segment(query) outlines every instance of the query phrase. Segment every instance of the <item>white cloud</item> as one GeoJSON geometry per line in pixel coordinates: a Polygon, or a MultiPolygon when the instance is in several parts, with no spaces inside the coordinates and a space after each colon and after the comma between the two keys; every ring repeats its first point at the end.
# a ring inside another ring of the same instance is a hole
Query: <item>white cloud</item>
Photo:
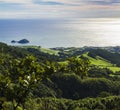
{"type": "MultiPolygon", "coordinates": [[[[106,16],[110,17],[116,17],[117,15],[120,11],[120,5],[105,5],[99,4],[100,1],[104,1],[106,0],[0,0],[0,2],[9,3],[15,3],[20,4],[19,8],[18,10],[18,5],[14,4],[15,7],[16,5],[15,9],[12,9],[12,5],[10,8],[7,3],[6,11],[5,9],[4,11],[1,7],[0,9],[2,9],[0,12],[0,18],[4,17],[5,18],[40,18],[69,18],[92,17],[102,17],[106,16]],[[50,5],[52,2],[57,4],[58,2],[58,5],[50,5]],[[88,3],[91,2],[98,2],[98,3],[92,4],[88,3]],[[45,5],[41,3],[42,2],[46,3],[45,5]],[[59,5],[59,3],[61,3],[64,5],[59,5]],[[47,2],[50,2],[50,4],[48,3],[47,5],[47,2]]],[[[105,2],[109,2],[109,0],[108,0],[105,2]]],[[[117,1],[119,3],[117,0],[116,0],[113,2],[117,1]]]]}
{"type": "Polygon", "coordinates": [[[9,3],[31,3],[33,1],[31,0],[0,0],[0,2],[9,3]]]}
{"type": "Polygon", "coordinates": [[[36,7],[35,6],[26,6],[25,4],[26,8],[25,10],[21,10],[7,11],[0,11],[0,18],[14,18],[18,19],[22,18],[26,19],[45,18],[65,18],[69,16],[68,14],[69,13],[65,11],[65,9],[59,7],[58,9],[58,7],[44,6],[40,5],[42,6],[36,6],[37,8],[32,9],[34,8],[32,7],[36,7]]]}
{"type": "Polygon", "coordinates": [[[84,3],[80,0],[43,0],[41,1],[48,2],[57,2],[67,4],[72,4],[70,5],[74,4],[72,5],[76,4],[79,5],[77,4],[81,4],[84,3]]]}

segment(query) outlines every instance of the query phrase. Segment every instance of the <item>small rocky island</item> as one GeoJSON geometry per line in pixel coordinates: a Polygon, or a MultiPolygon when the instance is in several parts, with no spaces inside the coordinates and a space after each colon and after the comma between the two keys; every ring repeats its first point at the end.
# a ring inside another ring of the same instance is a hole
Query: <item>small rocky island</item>
{"type": "Polygon", "coordinates": [[[11,43],[17,43],[24,44],[29,43],[29,40],[25,39],[22,39],[18,41],[12,40],[11,43]]]}

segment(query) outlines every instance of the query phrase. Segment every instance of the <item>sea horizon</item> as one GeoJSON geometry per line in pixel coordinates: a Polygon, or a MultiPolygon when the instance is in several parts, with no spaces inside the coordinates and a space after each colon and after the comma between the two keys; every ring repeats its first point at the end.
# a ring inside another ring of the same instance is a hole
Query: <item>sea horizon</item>
{"type": "MultiPolygon", "coordinates": [[[[79,47],[90,46],[97,47],[116,46],[120,46],[120,34],[119,30],[120,26],[120,20],[117,18],[88,18],[86,19],[83,18],[79,19],[71,20],[63,19],[65,20],[57,19],[0,19],[0,42],[3,42],[8,44],[9,45],[14,45],[10,43],[12,42],[10,41],[15,40],[17,41],[23,39],[27,39],[31,42],[30,43],[26,45],[33,45],[50,48],[59,47],[79,47]]],[[[20,44],[15,44],[18,45],[20,44]]]]}

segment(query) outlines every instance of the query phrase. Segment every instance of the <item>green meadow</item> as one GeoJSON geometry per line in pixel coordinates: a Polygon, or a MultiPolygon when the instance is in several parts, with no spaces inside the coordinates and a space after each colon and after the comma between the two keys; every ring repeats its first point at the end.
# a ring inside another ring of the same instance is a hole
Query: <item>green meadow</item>
{"type": "Polygon", "coordinates": [[[120,67],[118,67],[114,64],[113,64],[107,60],[101,57],[97,56],[96,58],[91,58],[93,57],[88,56],[87,52],[86,54],[83,54],[83,56],[89,59],[91,64],[91,65],[95,65],[102,68],[108,68],[114,72],[120,71],[120,67]]]}
{"type": "Polygon", "coordinates": [[[23,48],[27,48],[25,49],[30,48],[31,48],[39,50],[40,52],[47,53],[53,55],[57,55],[58,57],[58,52],[60,51],[49,49],[50,48],[45,48],[38,46],[23,46],[23,48]]]}

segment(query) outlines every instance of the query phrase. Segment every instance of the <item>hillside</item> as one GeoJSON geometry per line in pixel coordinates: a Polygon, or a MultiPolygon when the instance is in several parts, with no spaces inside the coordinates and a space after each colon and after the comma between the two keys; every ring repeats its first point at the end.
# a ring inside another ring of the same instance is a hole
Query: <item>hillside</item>
{"type": "Polygon", "coordinates": [[[22,46],[22,48],[28,49],[29,48],[36,49],[40,51],[40,52],[47,53],[51,55],[56,55],[57,56],[59,51],[50,49],[49,48],[45,48],[38,46],[22,46]]]}
{"type": "MultiPolygon", "coordinates": [[[[72,57],[82,55],[89,59],[91,63],[91,65],[100,66],[98,67],[104,68],[108,68],[114,72],[120,71],[120,66],[119,68],[120,62],[120,56],[119,51],[120,53],[120,47],[116,46],[118,47],[90,47],[74,48],[76,47],[65,48],[61,47],[57,48],[45,48],[38,46],[22,46],[24,47],[21,47],[26,49],[30,52],[31,52],[32,48],[34,52],[34,49],[40,53],[44,54],[45,56],[45,54],[49,56],[50,55],[54,57],[58,61],[66,62],[66,59],[72,57]]],[[[35,55],[35,52],[34,53],[35,55]]]]}
{"type": "Polygon", "coordinates": [[[119,51],[118,51],[120,47],[98,47],[89,47],[77,48],[73,47],[69,48],[62,48],[64,47],[58,48],[50,48],[52,49],[45,48],[38,46],[21,46],[23,47],[16,46],[18,47],[13,46],[9,46],[3,43],[0,43],[0,51],[5,53],[9,54],[14,57],[22,57],[27,55],[28,54],[34,55],[42,61],[49,60],[61,62],[66,62],[66,58],[67,59],[71,57],[78,56],[82,55],[89,59],[91,63],[91,65],[95,65],[104,68],[108,68],[114,72],[119,71],[120,71],[120,66],[119,68],[120,62],[120,56],[119,51]]]}
{"type": "Polygon", "coordinates": [[[102,57],[97,55],[97,56],[93,58],[94,57],[89,56],[89,53],[85,53],[87,54],[83,54],[83,56],[89,59],[91,63],[91,65],[93,65],[103,68],[107,68],[113,71],[114,72],[120,71],[120,67],[113,63],[110,62],[112,61],[102,58],[102,57]]]}
{"type": "Polygon", "coordinates": [[[91,47],[75,48],[76,47],[68,48],[55,48],[53,49],[59,51],[59,56],[63,58],[67,58],[71,57],[78,56],[82,55],[90,60],[92,66],[93,65],[98,66],[104,68],[108,68],[114,72],[119,71],[120,71],[120,66],[119,68],[120,60],[120,55],[119,53],[120,47],[116,46],[118,47],[91,47]]]}
{"type": "Polygon", "coordinates": [[[120,82],[119,61],[117,61],[116,58],[119,60],[119,52],[112,52],[108,50],[103,49],[87,48],[60,48],[48,49],[40,47],[34,46],[28,46],[22,47],[14,46],[10,46],[4,43],[0,43],[0,109],[7,110],[25,110],[23,109],[30,110],[98,110],[119,110],[120,106],[120,82]]]}

